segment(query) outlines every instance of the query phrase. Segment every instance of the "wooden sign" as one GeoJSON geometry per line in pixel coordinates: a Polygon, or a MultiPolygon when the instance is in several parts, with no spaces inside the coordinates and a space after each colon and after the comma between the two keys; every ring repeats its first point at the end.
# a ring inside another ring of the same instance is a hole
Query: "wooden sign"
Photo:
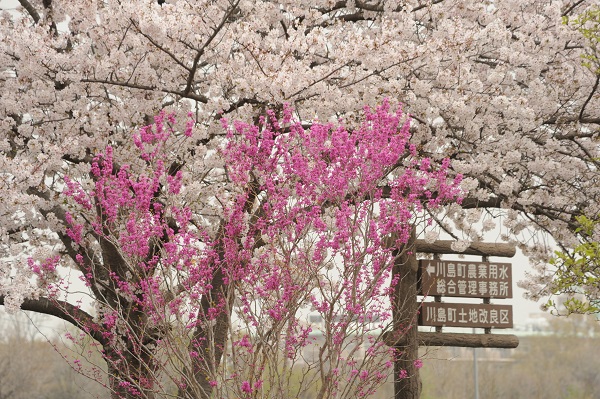
{"type": "Polygon", "coordinates": [[[419,314],[418,324],[422,326],[453,327],[488,328],[513,328],[513,317],[512,306],[508,305],[484,304],[440,303],[441,302],[423,302],[419,314]]]}
{"type": "Polygon", "coordinates": [[[438,296],[484,298],[512,298],[512,268],[510,263],[477,262],[465,261],[419,260],[419,295],[438,296]]]}

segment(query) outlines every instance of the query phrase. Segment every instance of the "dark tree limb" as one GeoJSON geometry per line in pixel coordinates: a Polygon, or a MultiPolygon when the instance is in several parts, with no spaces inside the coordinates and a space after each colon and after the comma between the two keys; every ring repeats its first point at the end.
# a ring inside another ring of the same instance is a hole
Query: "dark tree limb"
{"type": "MultiPolygon", "coordinates": [[[[97,287],[98,279],[108,281],[108,275],[102,267],[98,259],[99,257],[91,247],[83,247],[83,250],[87,257],[83,257],[83,266],[77,261],[77,256],[80,252],[75,248],[73,240],[63,232],[57,232],[59,238],[63,244],[67,254],[72,260],[79,271],[85,275],[88,271],[93,271],[93,280],[90,287],[96,298],[102,298],[103,296],[97,287]]],[[[40,210],[41,214],[46,217],[51,213],[62,222],[64,226],[68,226],[66,219],[66,212],[64,208],[59,205],[55,205],[50,210],[40,210]]],[[[51,193],[47,191],[43,192],[33,187],[27,190],[28,194],[33,195],[50,202],[51,200],[51,193]]]]}
{"type": "Polygon", "coordinates": [[[197,101],[201,103],[207,103],[209,99],[205,96],[193,93],[189,90],[188,92],[156,87],[157,86],[150,86],[137,84],[129,82],[124,82],[107,79],[93,79],[85,78],[80,81],[86,83],[95,83],[108,85],[119,86],[128,88],[133,89],[156,92],[157,91],[170,94],[174,94],[184,98],[186,98],[197,101]]]}
{"type": "Polygon", "coordinates": [[[21,5],[28,13],[32,18],[36,24],[40,21],[41,18],[38,12],[28,0],[18,0],[21,5]]]}
{"type": "Polygon", "coordinates": [[[193,61],[193,63],[189,73],[185,88],[183,91],[183,96],[186,97],[190,94],[193,82],[198,66],[200,59],[204,53],[206,49],[210,44],[215,39],[217,35],[223,28],[225,24],[237,8],[239,1],[237,1],[231,5],[230,9],[226,12],[218,26],[214,29],[212,34],[202,46],[197,53],[193,61]]]}
{"type": "Polygon", "coordinates": [[[139,33],[143,36],[154,46],[159,50],[163,52],[173,60],[177,64],[186,70],[191,72],[191,68],[187,66],[169,50],[163,46],[162,46],[157,42],[149,35],[143,32],[136,22],[132,19],[130,19],[131,23],[137,31],[139,33]]]}
{"type": "MultiPolygon", "coordinates": [[[[53,316],[70,323],[87,334],[102,345],[106,345],[107,341],[103,336],[99,325],[95,323],[92,316],[80,308],[65,301],[57,300],[51,300],[47,298],[41,297],[38,299],[25,299],[21,305],[20,309],[53,316]]],[[[0,305],[4,305],[5,299],[5,295],[0,295],[0,305]]]]}
{"type": "Polygon", "coordinates": [[[579,115],[579,119],[581,122],[584,118],[584,112],[586,107],[596,92],[599,84],[600,82],[600,75],[596,75],[596,77],[594,85],[589,95],[582,106],[579,115]]]}

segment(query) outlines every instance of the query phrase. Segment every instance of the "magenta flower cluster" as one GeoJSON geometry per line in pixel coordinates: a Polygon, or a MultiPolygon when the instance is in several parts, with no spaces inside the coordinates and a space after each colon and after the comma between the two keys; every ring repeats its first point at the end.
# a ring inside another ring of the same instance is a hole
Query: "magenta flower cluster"
{"type": "MultiPolygon", "coordinates": [[[[407,242],[413,224],[424,207],[434,207],[460,199],[460,176],[449,177],[449,160],[436,161],[420,158],[416,148],[410,144],[409,119],[400,109],[391,112],[388,100],[372,111],[367,106],[363,123],[348,129],[341,125],[314,123],[307,129],[292,119],[293,109],[284,106],[280,118],[271,110],[257,125],[221,120],[228,137],[219,151],[225,166],[227,191],[216,191],[211,201],[222,205],[219,229],[204,228],[182,198],[186,189],[185,169],[174,170],[168,166],[171,155],[169,143],[192,136],[193,120],[188,121],[181,136],[174,131],[175,117],[162,113],[155,117],[155,125],[145,127],[132,137],[140,159],[130,164],[119,164],[116,148],[109,146],[94,158],[90,170],[92,189],[66,176],[64,193],[78,209],[66,215],[66,235],[86,249],[90,240],[98,242],[103,251],[118,253],[116,263],[105,266],[108,281],[100,282],[118,294],[119,307],[107,302],[100,307],[101,335],[110,342],[126,339],[133,347],[129,353],[143,353],[144,333],[177,319],[189,330],[215,322],[220,314],[232,315],[229,301],[219,294],[211,297],[210,306],[203,309],[199,302],[211,292],[216,270],[221,274],[223,284],[234,286],[240,310],[237,317],[255,331],[267,326],[279,329],[285,356],[292,360],[311,340],[312,327],[300,322],[297,313],[302,306],[310,306],[331,324],[323,331],[337,357],[354,334],[353,322],[365,325],[390,318],[389,297],[393,249],[407,242]],[[131,312],[145,316],[132,323],[131,312]]],[[[357,379],[362,392],[371,392],[369,380],[386,378],[382,371],[361,369],[349,359],[336,369],[335,379],[357,379]]],[[[240,364],[256,355],[257,344],[253,335],[248,333],[231,345],[240,364]]],[[[93,289],[99,266],[89,262],[89,254],[80,254],[75,258],[85,272],[81,278],[93,289]]],[[[236,380],[240,394],[248,394],[262,387],[261,374],[236,380]]],[[[32,271],[41,278],[55,271],[59,258],[31,264],[32,271]]],[[[365,355],[375,358],[386,350],[380,341],[369,339],[365,355]]],[[[198,340],[190,346],[189,358],[198,360],[204,356],[198,340]]],[[[225,380],[214,374],[208,379],[214,388],[225,380]]],[[[123,381],[122,388],[133,393],[137,388],[123,381]]],[[[245,375],[241,368],[233,374],[245,375]]]]}

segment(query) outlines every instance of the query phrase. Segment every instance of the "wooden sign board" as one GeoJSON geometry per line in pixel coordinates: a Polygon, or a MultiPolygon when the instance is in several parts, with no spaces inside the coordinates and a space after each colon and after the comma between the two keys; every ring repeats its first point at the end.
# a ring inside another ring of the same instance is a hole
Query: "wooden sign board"
{"type": "Polygon", "coordinates": [[[465,261],[419,260],[419,295],[438,296],[484,298],[512,298],[512,268],[510,263],[477,262],[465,261]]]}
{"type": "Polygon", "coordinates": [[[467,304],[451,303],[429,302],[422,302],[418,320],[418,324],[422,326],[451,327],[488,328],[513,328],[513,314],[511,305],[481,304],[467,304]]]}

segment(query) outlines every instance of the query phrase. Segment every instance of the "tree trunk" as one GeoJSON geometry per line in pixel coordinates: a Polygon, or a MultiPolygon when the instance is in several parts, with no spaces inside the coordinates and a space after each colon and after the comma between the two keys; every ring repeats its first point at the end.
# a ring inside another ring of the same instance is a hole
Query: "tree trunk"
{"type": "MultiPolygon", "coordinates": [[[[194,386],[188,385],[185,389],[180,391],[179,396],[188,399],[209,399],[213,389],[211,382],[221,362],[225,347],[228,340],[230,320],[234,300],[231,283],[226,284],[223,269],[219,266],[214,272],[211,282],[212,287],[209,293],[202,297],[198,320],[203,320],[195,329],[189,350],[196,352],[200,355],[192,359],[193,375],[194,386]],[[212,324],[207,323],[207,316],[211,307],[218,307],[218,304],[223,304],[212,324]]],[[[220,259],[224,260],[223,243],[216,248],[220,259]]]]}
{"type": "Polygon", "coordinates": [[[229,292],[230,286],[224,283],[223,275],[220,269],[215,272],[213,277],[211,295],[203,297],[202,304],[203,311],[207,314],[210,306],[210,298],[216,302],[222,300],[227,301],[227,307],[221,310],[215,320],[215,322],[212,326],[204,325],[197,327],[194,336],[195,345],[197,352],[204,355],[194,367],[195,380],[200,385],[200,397],[197,399],[206,399],[210,397],[212,391],[211,378],[216,373],[216,369],[220,366],[224,349],[227,344],[229,330],[230,314],[233,304],[233,297],[229,292]]]}
{"type": "Polygon", "coordinates": [[[109,387],[111,391],[111,399],[155,399],[153,387],[154,376],[152,362],[150,357],[142,356],[141,357],[129,354],[124,355],[116,353],[114,349],[105,349],[105,357],[108,367],[109,387]]]}

